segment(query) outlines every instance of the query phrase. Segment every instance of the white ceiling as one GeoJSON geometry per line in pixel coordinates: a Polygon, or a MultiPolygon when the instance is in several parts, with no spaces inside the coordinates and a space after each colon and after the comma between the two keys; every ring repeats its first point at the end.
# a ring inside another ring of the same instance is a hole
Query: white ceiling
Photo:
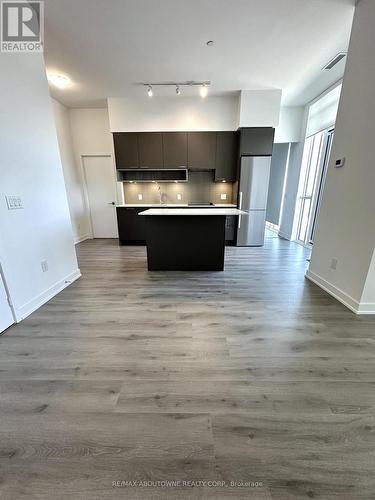
{"type": "MultiPolygon", "coordinates": [[[[245,89],[279,88],[283,90],[283,105],[303,105],[343,76],[345,62],[341,62],[332,71],[322,71],[322,67],[339,52],[347,50],[354,10],[355,0],[45,0],[45,57],[48,70],[66,74],[73,80],[72,88],[61,91],[52,89],[53,96],[70,107],[85,107],[104,105],[106,97],[145,96],[145,90],[137,82],[162,81],[212,80],[210,95],[223,95],[245,89]],[[214,47],[206,47],[206,40],[215,40],[214,47]]],[[[163,95],[174,93],[174,88],[160,90],[163,95]]],[[[187,94],[197,93],[197,89],[187,89],[187,94]]]]}

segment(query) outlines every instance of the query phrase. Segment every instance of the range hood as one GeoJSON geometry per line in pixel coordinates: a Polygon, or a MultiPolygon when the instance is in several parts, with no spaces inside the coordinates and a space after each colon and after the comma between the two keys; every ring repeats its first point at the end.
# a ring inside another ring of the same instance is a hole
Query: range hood
{"type": "Polygon", "coordinates": [[[117,177],[118,181],[123,182],[150,182],[154,181],[159,182],[188,182],[188,170],[184,168],[177,169],[164,169],[160,170],[154,169],[123,169],[125,170],[117,169],[117,177]]]}

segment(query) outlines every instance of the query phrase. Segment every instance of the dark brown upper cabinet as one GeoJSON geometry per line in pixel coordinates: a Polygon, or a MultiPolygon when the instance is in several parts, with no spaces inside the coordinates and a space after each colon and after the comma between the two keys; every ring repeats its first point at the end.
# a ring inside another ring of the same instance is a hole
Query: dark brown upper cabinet
{"type": "Polygon", "coordinates": [[[217,132],[216,145],[215,181],[235,182],[237,175],[238,142],[238,132],[217,132]]]}
{"type": "Polygon", "coordinates": [[[240,128],[240,155],[257,156],[272,156],[275,129],[271,127],[263,127],[259,128],[240,128]]]}
{"type": "Polygon", "coordinates": [[[156,132],[146,132],[138,134],[139,158],[139,164],[140,168],[154,168],[158,169],[163,168],[163,142],[162,133],[156,132]]]}
{"type": "Polygon", "coordinates": [[[116,165],[116,169],[139,168],[138,140],[138,133],[128,133],[118,132],[113,134],[114,146],[116,165]]]}
{"type": "Polygon", "coordinates": [[[163,145],[164,167],[165,168],[187,167],[188,163],[188,143],[187,132],[167,132],[163,134],[163,145]]]}
{"type": "Polygon", "coordinates": [[[215,169],[216,145],[216,132],[188,132],[188,167],[191,169],[215,169]]]}

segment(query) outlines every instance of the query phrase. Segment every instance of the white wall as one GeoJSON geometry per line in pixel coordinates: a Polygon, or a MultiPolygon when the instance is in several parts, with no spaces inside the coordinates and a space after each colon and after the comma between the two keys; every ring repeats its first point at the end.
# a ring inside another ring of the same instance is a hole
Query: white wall
{"type": "Polygon", "coordinates": [[[279,125],[280,107],[281,104],[282,90],[241,90],[239,102],[239,122],[238,126],[243,127],[276,127],[279,125]]]}
{"type": "Polygon", "coordinates": [[[375,178],[375,143],[374,139],[375,119],[375,66],[368,62],[373,60],[373,51],[375,44],[375,3],[371,0],[363,0],[357,5],[337,120],[331,158],[324,191],[321,209],[308,276],[313,279],[357,312],[375,312],[375,287],[367,279],[374,280],[375,274],[372,270],[375,241],[375,198],[374,194],[375,178]],[[346,156],[346,165],[340,169],[333,168],[335,160],[346,156]],[[337,259],[338,263],[336,270],[331,269],[331,258],[337,259]],[[362,304],[364,291],[366,306],[362,304]]]}
{"type": "Polygon", "coordinates": [[[87,211],[85,203],[82,181],[82,177],[76,162],[73,145],[69,115],[69,110],[63,105],[56,100],[52,99],[55,120],[60,153],[64,176],[70,214],[74,238],[76,243],[88,237],[88,235],[85,231],[87,215],[87,211]]]}
{"type": "Polygon", "coordinates": [[[361,299],[361,303],[360,306],[362,311],[374,310],[373,306],[375,294],[375,252],[374,250],[366,280],[365,285],[361,299]]]}
{"type": "Polygon", "coordinates": [[[268,193],[266,215],[266,221],[267,221],[278,226],[280,221],[280,214],[282,201],[284,182],[289,154],[290,144],[286,143],[274,144],[271,164],[269,186],[268,193]]]}
{"type": "Polygon", "coordinates": [[[275,143],[294,143],[303,140],[303,137],[301,137],[303,120],[305,108],[301,106],[302,107],[281,107],[280,112],[280,117],[279,124],[275,130],[275,143]]]}
{"type": "Polygon", "coordinates": [[[1,160],[0,167],[0,259],[15,311],[17,320],[21,320],[67,285],[66,281],[71,281],[80,276],[77,262],[55,127],[43,58],[42,54],[10,54],[0,53],[0,63],[2,75],[0,79],[0,98],[1,102],[0,141],[1,160]],[[18,195],[23,199],[24,210],[7,210],[5,195],[18,195]],[[44,259],[48,261],[49,268],[48,272],[42,273],[41,263],[44,259]]]}
{"type": "Polygon", "coordinates": [[[95,154],[112,154],[112,136],[110,130],[108,112],[107,108],[100,108],[96,109],[70,109],[69,112],[73,143],[74,150],[76,155],[95,154]]]}
{"type": "Polygon", "coordinates": [[[208,96],[208,98],[175,96],[171,97],[148,97],[143,98],[108,98],[108,106],[111,131],[122,132],[141,131],[175,131],[198,130],[204,131],[209,130],[238,130],[238,96],[218,97],[208,96]]]}
{"type": "MultiPolygon", "coordinates": [[[[111,131],[123,132],[145,131],[226,130],[235,130],[239,127],[264,127],[268,126],[277,127],[279,123],[281,96],[281,90],[242,90],[239,96],[210,96],[206,98],[177,96],[170,97],[118,98],[108,98],[108,106],[111,131]]],[[[295,134],[298,111],[296,110],[293,116],[293,110],[285,120],[288,124],[286,132],[295,134]]]]}
{"type": "MultiPolygon", "coordinates": [[[[69,109],[70,128],[73,142],[73,148],[76,167],[79,175],[84,199],[84,211],[80,212],[78,220],[80,225],[79,235],[81,240],[91,236],[89,218],[89,211],[87,201],[85,194],[83,169],[82,168],[82,156],[91,155],[110,155],[114,159],[112,134],[110,133],[108,111],[106,108],[95,108],[87,109],[81,108],[75,109],[69,109]]],[[[123,193],[120,184],[118,184],[117,199],[118,204],[123,202],[123,193]]],[[[115,177],[115,166],[113,161],[113,172],[115,177]]],[[[76,203],[81,203],[78,199],[76,203]]]]}

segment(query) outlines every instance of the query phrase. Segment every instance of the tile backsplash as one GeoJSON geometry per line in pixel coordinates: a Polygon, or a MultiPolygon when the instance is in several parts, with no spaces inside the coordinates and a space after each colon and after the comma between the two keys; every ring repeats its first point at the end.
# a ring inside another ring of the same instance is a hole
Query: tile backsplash
{"type": "Polygon", "coordinates": [[[189,178],[188,182],[152,183],[153,182],[123,183],[124,196],[126,204],[156,204],[160,203],[159,186],[161,191],[163,203],[172,204],[202,203],[229,204],[234,203],[233,183],[218,183],[214,182],[214,175],[213,171],[189,171],[189,178]],[[142,195],[142,200],[139,199],[139,195],[142,195]]]}

